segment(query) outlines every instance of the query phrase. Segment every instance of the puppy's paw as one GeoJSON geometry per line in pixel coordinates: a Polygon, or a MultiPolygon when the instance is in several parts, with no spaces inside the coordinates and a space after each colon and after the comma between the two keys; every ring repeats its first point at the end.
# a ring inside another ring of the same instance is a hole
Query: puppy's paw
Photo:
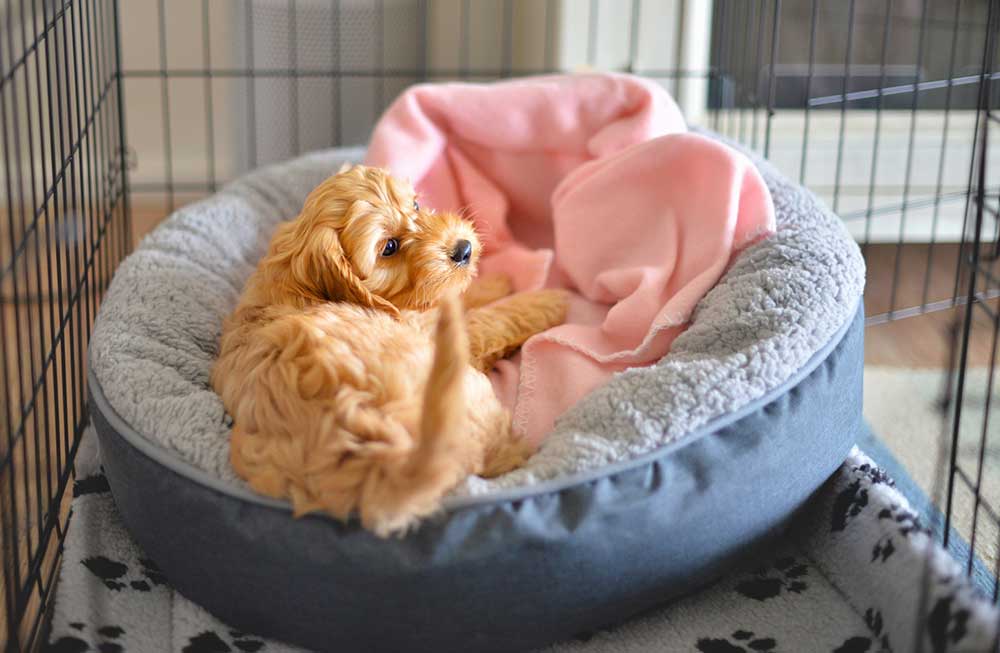
{"type": "Polygon", "coordinates": [[[508,277],[501,275],[490,275],[475,279],[463,297],[463,302],[468,309],[487,305],[512,294],[512,285],[508,277]]]}
{"type": "Polygon", "coordinates": [[[539,316],[542,322],[541,331],[564,323],[567,315],[571,295],[568,291],[561,289],[544,289],[525,293],[523,294],[530,297],[532,312],[539,316]]]}

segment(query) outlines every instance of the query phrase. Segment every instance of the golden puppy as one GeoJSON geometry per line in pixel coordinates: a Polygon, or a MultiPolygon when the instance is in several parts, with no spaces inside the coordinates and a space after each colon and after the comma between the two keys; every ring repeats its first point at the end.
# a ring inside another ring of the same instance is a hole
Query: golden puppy
{"type": "Polygon", "coordinates": [[[412,187],[378,169],[358,165],[344,168],[309,194],[300,216],[279,226],[261,263],[247,284],[238,307],[224,325],[220,355],[210,379],[232,417],[231,460],[237,472],[262,494],[290,499],[297,515],[320,509],[342,519],[357,511],[364,526],[383,536],[402,531],[438,508],[443,495],[468,474],[497,475],[519,466],[531,452],[528,446],[512,434],[509,414],[499,403],[484,372],[532,335],[563,322],[567,299],[561,291],[538,291],[512,295],[502,278],[478,282],[465,294],[465,314],[456,296],[467,289],[474,276],[481,246],[472,225],[458,216],[419,208],[412,187]]]}

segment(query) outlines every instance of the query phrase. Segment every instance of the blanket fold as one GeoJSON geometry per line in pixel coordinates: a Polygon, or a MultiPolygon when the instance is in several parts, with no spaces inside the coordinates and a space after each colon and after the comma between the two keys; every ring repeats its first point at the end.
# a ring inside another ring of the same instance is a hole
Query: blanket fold
{"type": "Polygon", "coordinates": [[[426,205],[442,210],[467,211],[484,237],[481,273],[509,275],[517,291],[561,286],[574,292],[567,323],[531,338],[516,357],[501,362],[491,376],[500,399],[513,411],[515,429],[535,442],[541,442],[561,413],[622,369],[652,364],[667,353],[703,295],[719,280],[736,252],[775,230],[774,209],[763,179],[745,156],[716,141],[688,132],[676,104],[658,84],[628,75],[603,74],[528,78],[492,84],[443,84],[415,86],[400,96],[376,125],[366,162],[412,180],[426,205]]]}

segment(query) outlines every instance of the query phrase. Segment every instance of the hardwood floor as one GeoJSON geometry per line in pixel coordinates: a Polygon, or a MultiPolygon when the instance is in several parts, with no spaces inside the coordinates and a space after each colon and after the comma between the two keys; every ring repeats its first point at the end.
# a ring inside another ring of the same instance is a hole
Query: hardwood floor
{"type": "MultiPolygon", "coordinates": [[[[868,268],[865,299],[868,316],[884,314],[920,305],[923,301],[943,303],[954,294],[958,252],[957,244],[936,244],[932,250],[928,245],[906,244],[899,253],[896,245],[872,245],[866,251],[868,268]]],[[[866,331],[866,364],[872,365],[917,368],[940,368],[949,366],[953,333],[965,308],[960,306],[893,320],[868,327],[866,331]]],[[[984,310],[976,309],[970,331],[968,361],[973,366],[989,366],[993,340],[992,322],[984,310]]],[[[986,304],[996,309],[997,299],[986,304]]]]}

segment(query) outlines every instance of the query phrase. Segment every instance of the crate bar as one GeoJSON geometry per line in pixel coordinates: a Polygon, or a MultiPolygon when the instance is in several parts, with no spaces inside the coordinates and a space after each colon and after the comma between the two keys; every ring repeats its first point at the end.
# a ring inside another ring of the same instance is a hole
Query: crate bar
{"type": "Polygon", "coordinates": [[[159,23],[158,28],[159,38],[160,86],[164,169],[166,178],[167,194],[167,213],[173,213],[175,206],[175,194],[173,186],[173,162],[169,82],[166,72],[168,68],[166,20],[165,0],[157,0],[159,23]]]}
{"type": "Polygon", "coordinates": [[[212,69],[211,38],[210,33],[211,23],[209,5],[209,0],[202,0],[202,49],[204,76],[203,86],[204,100],[204,108],[206,120],[206,132],[205,136],[208,179],[208,187],[212,193],[217,190],[216,173],[216,158],[214,136],[214,110],[212,77],[210,73],[212,69]]]}
{"type": "MultiPolygon", "coordinates": [[[[8,467],[10,509],[2,511],[4,516],[9,516],[10,521],[4,520],[5,552],[4,561],[6,581],[4,585],[14,585],[5,590],[8,606],[8,625],[10,642],[16,646],[18,642],[21,608],[18,589],[22,586],[20,570],[19,522],[17,504],[16,467],[11,463],[0,463],[0,471],[8,467]]],[[[15,445],[12,435],[14,425],[11,413],[11,399],[13,395],[9,370],[13,368],[9,359],[9,341],[7,320],[0,319],[0,350],[3,366],[3,401],[7,447],[6,458],[13,460],[15,445]]],[[[11,170],[13,158],[7,126],[12,124],[8,116],[8,97],[11,93],[0,92],[0,146],[3,152],[2,160],[6,170],[11,170]]],[[[4,174],[10,235],[12,242],[14,237],[14,196],[12,175],[4,174]]],[[[0,69],[4,58],[5,48],[0,47],[0,69]]],[[[19,407],[24,404],[18,384],[18,399],[19,407]]],[[[23,373],[18,368],[18,381],[23,373]]],[[[8,15],[7,25],[9,30],[10,19],[8,15]]],[[[19,321],[15,320],[15,329],[19,321]]],[[[15,284],[15,298],[17,293],[15,284]]]]}
{"type": "MultiPolygon", "coordinates": [[[[953,418],[943,540],[946,549],[949,541],[953,509],[954,491],[962,410],[962,398],[964,394],[973,305],[975,293],[983,216],[983,198],[985,193],[988,146],[988,126],[977,116],[989,107],[989,65],[992,60],[995,41],[994,36],[996,0],[989,2],[981,69],[978,105],[981,111],[977,112],[976,131],[978,146],[972,158],[971,168],[976,174],[977,183],[975,208],[975,226],[972,236],[973,242],[970,254],[974,258],[968,269],[969,275],[967,297],[962,327],[957,388],[957,398],[953,418]]],[[[964,262],[959,256],[959,266],[964,262]]]]}
{"type": "Polygon", "coordinates": [[[940,155],[935,188],[931,230],[931,245],[928,249],[923,287],[921,298],[921,304],[926,305],[929,298],[930,277],[934,262],[934,255],[941,202],[945,165],[949,140],[950,123],[954,85],[950,82],[954,77],[959,27],[963,2],[962,0],[955,0],[955,9],[949,54],[948,83],[946,87],[945,106],[945,111],[940,148],[940,155]]]}
{"type": "Polygon", "coordinates": [[[336,0],[333,5],[331,14],[332,30],[334,41],[331,48],[333,78],[332,91],[332,106],[335,107],[333,123],[333,143],[337,146],[341,146],[342,136],[343,115],[341,100],[342,96],[341,92],[340,57],[340,28],[341,7],[340,0],[336,0]]]}
{"type": "MultiPolygon", "coordinates": [[[[994,372],[997,360],[998,338],[1000,334],[1000,322],[996,313],[992,311],[988,311],[991,315],[992,332],[989,373],[987,377],[987,384],[983,417],[980,438],[974,490],[974,505],[969,546],[969,554],[966,566],[966,575],[971,577],[976,554],[976,546],[979,509],[982,502],[982,486],[985,453],[988,441],[988,430],[993,402],[994,372]]],[[[986,505],[993,518],[994,522],[1000,524],[990,506],[986,505]]],[[[979,303],[986,310],[985,304],[979,303]]]]}
{"type": "Polygon", "coordinates": [[[628,72],[633,74],[636,69],[636,63],[638,59],[639,49],[639,24],[641,13],[641,0],[632,0],[630,12],[629,41],[629,47],[628,72]]]}
{"type": "MultiPolygon", "coordinates": [[[[766,11],[765,0],[759,0],[757,12],[758,16],[757,37],[754,49],[755,55],[754,75],[753,84],[750,88],[749,100],[752,106],[750,125],[751,134],[750,141],[752,150],[757,150],[758,128],[758,111],[760,107],[760,100],[759,96],[762,66],[762,59],[764,50],[763,41],[765,37],[766,11]]],[[[773,78],[774,73],[773,66],[769,68],[769,78],[773,78]]],[[[776,35],[772,34],[772,46],[773,40],[776,35]]]]}
{"type": "MultiPolygon", "coordinates": [[[[63,160],[64,148],[61,79],[59,60],[60,45],[59,40],[59,32],[53,31],[52,38],[48,39],[46,46],[46,72],[50,138],[50,159],[52,171],[52,215],[62,215],[61,207],[66,207],[66,185],[56,180],[61,175],[57,169],[63,160]],[[58,111],[59,138],[57,139],[55,123],[58,111]],[[62,193],[55,192],[57,187],[61,187],[62,193]],[[53,111],[53,98],[57,99],[53,111]],[[53,90],[53,77],[56,82],[53,90]],[[56,144],[58,139],[58,155],[56,144]]],[[[61,432],[57,434],[56,445],[57,459],[60,469],[69,466],[72,459],[67,444],[71,438],[70,434],[73,427],[71,419],[71,407],[69,362],[72,358],[72,351],[66,352],[70,345],[65,338],[58,342],[60,356],[61,384],[61,432]],[[65,448],[65,460],[62,459],[65,448]]],[[[63,269],[68,269],[68,252],[64,264],[62,248],[58,246],[55,233],[53,239],[56,263],[55,268],[50,276],[56,278],[55,288],[59,311],[65,305],[63,295],[64,288],[59,275],[63,269]]],[[[56,345],[56,330],[54,324],[51,328],[52,337],[53,357],[56,345]]],[[[46,3],[42,3],[44,16],[47,12],[46,3]]]]}
{"type": "MultiPolygon", "coordinates": [[[[923,92],[933,90],[945,89],[949,86],[964,86],[976,84],[982,79],[983,75],[966,75],[957,77],[921,82],[917,84],[902,84],[879,89],[871,89],[819,97],[810,100],[810,106],[817,107],[854,102],[862,100],[875,99],[879,93],[886,96],[923,92]]],[[[992,80],[1000,79],[1000,73],[993,73],[986,76],[992,80]]]]}
{"type": "MultiPolygon", "coordinates": [[[[957,297],[928,303],[927,305],[900,309],[890,316],[888,312],[867,316],[865,320],[865,326],[873,326],[938,311],[947,310],[959,306],[964,306],[967,302],[966,297],[957,297]]],[[[982,302],[1000,298],[1000,289],[976,293],[974,301],[989,311],[982,302]]]]}
{"type": "MultiPolygon", "coordinates": [[[[877,182],[877,172],[880,148],[884,102],[884,95],[879,92],[877,100],[874,135],[869,183],[867,207],[865,211],[865,231],[862,246],[862,255],[867,259],[868,249],[870,244],[872,221],[874,210],[875,194],[877,182]]],[[[891,21],[893,5],[893,0],[886,0],[885,15],[883,26],[883,35],[880,59],[880,78],[879,87],[880,91],[885,86],[887,60],[889,45],[891,38],[891,21]]]]}
{"type": "MultiPolygon", "coordinates": [[[[53,296],[52,265],[52,241],[50,224],[51,214],[45,211],[45,254],[46,260],[48,301],[47,322],[39,303],[39,325],[48,324],[49,345],[51,348],[55,329],[55,308],[50,300],[53,296]]],[[[39,132],[39,156],[41,160],[41,187],[44,193],[49,186],[46,167],[44,162],[46,138],[45,123],[45,113],[43,105],[39,98],[37,105],[39,132]]],[[[55,430],[58,441],[59,433],[58,419],[52,420],[48,397],[48,387],[45,391],[44,414],[46,439],[45,443],[47,472],[53,461],[53,454],[50,434],[55,430]]],[[[39,94],[42,88],[40,56],[37,50],[34,59],[35,86],[39,94]]],[[[47,473],[46,478],[49,501],[48,513],[52,514],[53,493],[51,474],[47,473]]],[[[37,3],[32,3],[32,26],[38,25],[37,3]]],[[[51,408],[58,413],[58,394],[53,390],[51,408]]],[[[41,260],[36,256],[36,273],[41,284],[41,260]]],[[[57,452],[56,469],[60,469],[62,464],[57,452]]],[[[37,199],[33,197],[33,206],[37,209],[37,199]]],[[[20,8],[24,12],[23,0],[20,8]]],[[[50,142],[52,132],[48,134],[50,142]]],[[[48,108],[51,114],[51,103],[48,108]]],[[[36,235],[36,245],[39,240],[36,235]]]]}
{"type": "MultiPolygon", "coordinates": [[[[255,69],[233,68],[216,68],[208,73],[212,77],[245,79],[264,78],[328,78],[338,76],[349,78],[368,78],[372,77],[395,78],[420,77],[424,70],[420,68],[355,69],[351,70],[323,69],[296,70],[285,68],[263,68],[255,69]]],[[[471,68],[466,66],[457,68],[435,68],[432,72],[439,77],[500,77],[506,74],[513,76],[535,75],[547,72],[570,72],[559,68],[551,70],[536,68],[513,68],[507,71],[499,67],[471,68]]],[[[207,74],[202,68],[175,68],[164,71],[145,69],[133,69],[123,72],[125,78],[202,78],[207,74]]],[[[704,79],[710,77],[710,72],[694,69],[673,69],[649,68],[632,71],[638,75],[668,79],[704,79]]],[[[624,73],[629,71],[627,66],[607,67],[605,71],[624,73]]]]}
{"type": "Polygon", "coordinates": [[[588,28],[587,32],[588,36],[587,45],[587,63],[589,67],[595,68],[597,64],[597,53],[599,21],[599,0],[590,0],[588,15],[588,28]]]}
{"type": "Polygon", "coordinates": [[[130,185],[128,175],[128,156],[126,136],[126,120],[124,102],[124,87],[123,68],[121,54],[121,32],[119,10],[119,0],[112,0],[115,62],[115,81],[117,128],[119,151],[121,192],[123,199],[123,214],[124,228],[122,232],[122,255],[131,252],[133,238],[132,229],[130,193],[130,185]]]}
{"type": "MultiPolygon", "coordinates": [[[[46,486],[47,493],[43,499],[42,462],[41,423],[37,408],[32,411],[32,427],[35,434],[34,442],[35,492],[35,518],[38,535],[38,549],[44,552],[47,541],[42,539],[42,523],[45,513],[45,507],[52,492],[50,476],[46,474],[46,486]]],[[[28,159],[30,163],[29,177],[32,213],[37,214],[37,195],[38,181],[35,168],[34,125],[30,109],[31,90],[27,64],[25,64],[22,76],[24,93],[26,99],[25,124],[27,128],[27,143],[28,159]]],[[[32,379],[36,379],[36,351],[34,334],[29,334],[28,341],[29,370],[32,379]]],[[[47,384],[41,383],[41,403],[43,408],[46,440],[48,442],[48,391],[47,384]]],[[[28,36],[26,30],[26,14],[23,0],[20,1],[21,24],[21,43],[28,43],[28,36]]],[[[41,281],[41,270],[40,257],[35,256],[35,291],[39,292],[41,281]]],[[[39,326],[44,325],[44,313],[40,302],[35,306],[39,326]]],[[[39,246],[39,230],[35,227],[34,232],[35,248],[39,246]]],[[[44,348],[44,330],[37,344],[39,348],[44,348]]],[[[30,294],[32,285],[29,278],[26,290],[30,294]]],[[[37,389],[33,394],[33,402],[37,397],[37,389]]],[[[27,261],[25,261],[25,270],[27,273],[27,261]]],[[[46,469],[48,466],[48,457],[46,457],[46,469]]],[[[39,133],[42,128],[39,122],[39,133]]],[[[22,219],[24,209],[22,205],[22,219]]]]}
{"type": "Polygon", "coordinates": [[[546,72],[555,70],[554,51],[552,45],[556,37],[555,26],[555,4],[556,0],[546,0],[545,7],[545,40],[543,58],[543,67],[546,72]]]}
{"type": "Polygon", "coordinates": [[[766,119],[764,153],[765,158],[769,158],[770,150],[773,118],[775,114],[774,105],[774,98],[776,90],[776,77],[775,68],[778,54],[780,37],[779,24],[782,5],[781,0],[775,0],[772,21],[772,37],[770,53],[768,98],[766,110],[766,119]]]}
{"type": "Polygon", "coordinates": [[[818,0],[812,0],[810,14],[810,30],[808,63],[805,94],[803,110],[804,114],[804,119],[802,139],[802,146],[800,158],[799,181],[800,185],[804,185],[807,171],[811,109],[810,101],[813,88],[815,69],[817,25],[818,0]]]}
{"type": "Polygon", "coordinates": [[[419,78],[421,82],[426,82],[428,78],[428,35],[429,31],[428,10],[428,0],[418,0],[418,11],[420,18],[420,30],[419,67],[421,71],[419,78]]]}
{"type": "MultiPolygon", "coordinates": [[[[833,196],[832,207],[833,212],[837,213],[839,209],[840,194],[842,182],[844,144],[846,127],[846,103],[841,103],[840,108],[840,116],[833,196]]],[[[844,68],[842,85],[843,93],[847,95],[851,77],[851,62],[853,50],[853,40],[855,25],[856,0],[849,0],[847,27],[848,31],[844,62],[844,68]]]]}
{"type": "MultiPolygon", "coordinates": [[[[84,414],[79,387],[82,370],[82,358],[85,345],[78,337],[78,331],[69,328],[70,352],[69,362],[71,387],[70,392],[73,434],[83,421],[84,414]]],[[[65,71],[65,88],[67,115],[65,120],[60,120],[60,130],[69,123],[71,118],[75,118],[76,124],[75,134],[81,135],[82,131],[79,121],[79,94],[75,95],[77,99],[75,112],[70,102],[73,79],[67,48],[75,48],[75,37],[71,43],[67,30],[68,18],[64,18],[61,25],[62,64],[65,71]]],[[[64,209],[74,216],[79,211],[79,200],[73,154],[68,157],[64,154],[62,159],[65,169],[65,175],[62,185],[64,196],[64,209]]],[[[74,247],[72,252],[67,251],[65,274],[68,288],[73,288],[72,282],[80,277],[80,254],[79,247],[74,247]]],[[[60,334],[65,333],[65,329],[73,319],[73,313],[75,308],[77,324],[82,321],[82,309],[78,288],[69,301],[60,334]]],[[[75,440],[64,443],[68,451],[76,447],[75,436],[69,435],[75,440]]],[[[77,152],[80,148],[82,140],[78,137],[70,149],[77,152]]],[[[61,97],[64,90],[61,83],[58,91],[61,97]]],[[[67,463],[74,458],[68,456],[67,463]]]]}
{"type": "MultiPolygon", "coordinates": [[[[896,246],[896,253],[890,292],[889,313],[895,312],[899,278],[901,270],[902,252],[905,235],[907,216],[906,206],[911,192],[912,175],[917,117],[920,95],[914,92],[911,97],[910,120],[903,192],[902,198],[904,207],[900,214],[898,238],[896,246]]],[[[916,73],[914,79],[914,86],[919,85],[926,43],[927,19],[929,11],[929,0],[923,0],[918,42],[916,73]]]]}
{"type": "MultiPolygon", "coordinates": [[[[251,170],[257,167],[257,160],[256,137],[257,132],[255,74],[245,74],[247,81],[247,101],[248,139],[248,166],[251,170]]],[[[245,28],[246,36],[246,66],[249,71],[255,71],[254,37],[253,28],[253,0],[246,4],[246,24],[245,28]]]]}
{"type": "MultiPolygon", "coordinates": [[[[295,156],[301,153],[300,143],[299,92],[299,78],[293,77],[289,79],[290,91],[289,99],[290,103],[289,113],[291,145],[291,151],[295,156]]],[[[288,0],[288,34],[287,45],[289,49],[290,64],[293,69],[298,69],[298,60],[297,35],[298,31],[297,8],[296,0],[288,0]]],[[[381,28],[378,38],[379,47],[377,56],[381,57],[381,28]]],[[[382,5],[381,0],[378,2],[380,22],[381,27],[382,5]]],[[[380,96],[376,95],[376,106],[381,106],[380,96]]]]}
{"type": "Polygon", "coordinates": [[[501,69],[501,76],[506,77],[510,76],[510,72],[513,68],[513,38],[514,32],[513,9],[513,4],[512,0],[504,0],[503,5],[503,39],[501,69]]]}
{"type": "Polygon", "coordinates": [[[714,81],[715,100],[717,104],[713,118],[713,130],[720,133],[724,93],[725,73],[724,61],[727,54],[727,47],[728,42],[725,36],[728,32],[728,16],[729,0],[718,0],[719,10],[716,15],[715,20],[718,27],[716,37],[716,52],[715,63],[710,72],[710,80],[714,81]]]}
{"type": "Polygon", "coordinates": [[[470,72],[470,37],[471,11],[471,0],[463,0],[460,9],[459,24],[460,22],[459,49],[459,59],[458,76],[464,80],[468,79],[470,72]]]}
{"type": "Polygon", "coordinates": [[[735,96],[738,100],[739,105],[737,109],[738,125],[738,140],[742,143],[746,142],[745,132],[746,124],[746,106],[750,100],[747,93],[747,78],[749,74],[750,62],[748,51],[750,44],[750,26],[753,22],[753,17],[755,13],[755,3],[751,0],[743,0],[742,5],[745,10],[742,22],[746,27],[743,31],[742,37],[742,50],[739,85],[735,96]]]}

